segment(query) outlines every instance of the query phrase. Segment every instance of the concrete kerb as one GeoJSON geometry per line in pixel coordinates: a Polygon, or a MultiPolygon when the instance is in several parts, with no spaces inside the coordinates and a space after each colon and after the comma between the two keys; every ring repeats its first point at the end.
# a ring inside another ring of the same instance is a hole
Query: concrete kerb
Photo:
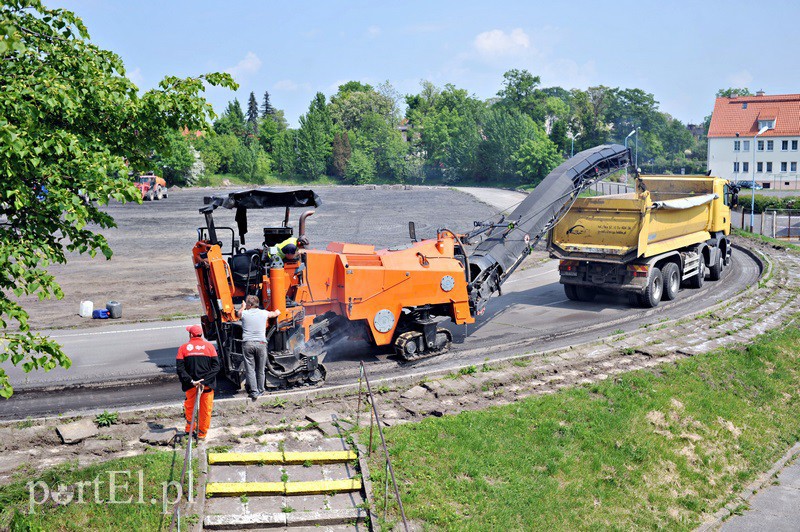
{"type": "Polygon", "coordinates": [[[377,523],[378,516],[375,512],[375,504],[373,494],[373,485],[370,476],[367,457],[369,455],[366,447],[358,442],[354,435],[354,440],[358,454],[359,466],[362,476],[362,485],[368,506],[367,510],[369,517],[369,530],[374,530],[374,524],[377,523]]]}
{"type": "MultiPolygon", "coordinates": [[[[358,390],[358,382],[354,383],[306,390],[297,390],[267,395],[265,400],[277,397],[305,401],[324,398],[342,398],[350,396],[353,392],[358,390]]],[[[374,384],[390,384],[398,387],[410,384],[418,384],[423,378],[428,379],[442,377],[473,365],[467,364],[446,369],[431,371],[423,371],[407,375],[377,379],[374,384]]],[[[602,339],[536,352],[513,355],[492,360],[493,363],[498,363],[557,355],[578,347],[586,347],[605,344],[607,337],[602,339]]],[[[685,315],[680,318],[658,323],[660,327],[720,309],[758,289],[758,282],[736,294],[733,298],[685,315]]],[[[773,269],[772,262],[766,255],[762,255],[744,246],[734,245],[737,249],[749,255],[759,266],[761,270],[759,278],[763,277],[766,270],[771,276],[773,269]]],[[[496,345],[494,351],[505,351],[530,348],[542,338],[532,339],[496,345]]],[[[120,408],[118,412],[153,412],[176,409],[176,405],[157,405],[150,407],[134,407],[120,408]]],[[[246,397],[233,397],[215,400],[215,406],[228,406],[252,401],[246,397]]],[[[628,322],[626,317],[582,329],[588,331],[611,327],[615,325],[628,322]]],[[[458,352],[464,357],[481,353],[484,349],[471,349],[458,352]]],[[[95,415],[103,410],[95,410],[71,416],[78,419],[95,415]]],[[[70,417],[68,412],[61,416],[49,416],[37,419],[43,420],[62,419],[70,417]]],[[[643,316],[648,317],[658,313],[658,307],[645,312],[643,316]]],[[[0,426],[16,423],[21,420],[0,420],[0,426]]],[[[683,299],[687,301],[699,297],[703,294],[695,294],[683,299]]],[[[547,338],[559,338],[569,333],[554,335],[547,338]]]]}
{"type": "Polygon", "coordinates": [[[740,505],[748,503],[750,499],[765,486],[773,481],[774,478],[783,470],[786,465],[800,455],[800,441],[787,451],[781,459],[776,462],[770,470],[760,476],[746,487],[731,501],[713,515],[711,520],[703,524],[696,528],[696,532],[705,532],[719,529],[722,525],[733,513],[740,505]]]}

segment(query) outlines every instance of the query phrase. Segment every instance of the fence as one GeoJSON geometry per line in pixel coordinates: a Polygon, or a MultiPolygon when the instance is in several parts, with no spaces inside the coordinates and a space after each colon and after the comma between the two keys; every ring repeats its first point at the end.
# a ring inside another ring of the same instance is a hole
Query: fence
{"type": "Polygon", "coordinates": [[[731,212],[731,222],[732,226],[747,231],[769,237],[784,240],[800,240],[800,210],[769,210],[759,213],[755,213],[752,217],[752,228],[750,209],[743,209],[731,212]]]}

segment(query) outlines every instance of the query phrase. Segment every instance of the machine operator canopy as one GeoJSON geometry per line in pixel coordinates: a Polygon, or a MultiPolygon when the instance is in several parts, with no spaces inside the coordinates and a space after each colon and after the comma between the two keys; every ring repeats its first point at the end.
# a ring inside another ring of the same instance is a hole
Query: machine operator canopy
{"type": "Polygon", "coordinates": [[[318,195],[311,190],[276,191],[265,189],[254,189],[229,193],[227,196],[204,196],[204,207],[200,208],[200,212],[206,216],[208,222],[213,211],[220,206],[229,209],[236,209],[235,220],[238,226],[241,242],[244,243],[244,235],[248,232],[247,217],[247,209],[286,208],[286,219],[288,223],[289,208],[298,207],[318,207],[323,203],[318,195]]]}
{"type": "Polygon", "coordinates": [[[283,207],[319,207],[322,202],[318,195],[311,190],[276,191],[265,189],[253,189],[244,191],[232,192],[225,196],[205,196],[204,201],[205,207],[201,208],[202,213],[209,212],[221,206],[230,209],[259,209],[283,207]]]}

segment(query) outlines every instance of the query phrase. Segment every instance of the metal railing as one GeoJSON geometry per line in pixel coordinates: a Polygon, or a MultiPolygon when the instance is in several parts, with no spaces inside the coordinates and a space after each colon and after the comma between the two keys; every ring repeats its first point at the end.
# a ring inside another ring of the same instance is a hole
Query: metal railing
{"type": "MultiPolygon", "coordinates": [[[[189,431],[187,435],[188,442],[186,448],[180,480],[180,491],[179,496],[174,506],[172,514],[172,518],[169,531],[180,530],[180,522],[181,518],[180,511],[180,506],[183,500],[183,494],[188,492],[184,484],[186,477],[187,469],[191,468],[193,435],[198,417],[200,399],[204,388],[204,384],[200,384],[195,387],[196,394],[194,407],[189,431]]],[[[192,476],[191,469],[188,476],[192,476]]],[[[191,499],[190,492],[187,498],[191,499]]]]}
{"type": "Polygon", "coordinates": [[[371,457],[373,440],[373,428],[377,424],[382,445],[385,463],[384,510],[384,520],[386,520],[388,515],[388,498],[389,478],[391,478],[395,496],[401,515],[405,531],[408,532],[409,529],[400,496],[382,428],[375,400],[364,365],[363,360],[360,364],[358,401],[356,426],[360,426],[360,419],[362,391],[362,380],[366,385],[368,397],[371,405],[370,425],[368,453],[371,457]]]}

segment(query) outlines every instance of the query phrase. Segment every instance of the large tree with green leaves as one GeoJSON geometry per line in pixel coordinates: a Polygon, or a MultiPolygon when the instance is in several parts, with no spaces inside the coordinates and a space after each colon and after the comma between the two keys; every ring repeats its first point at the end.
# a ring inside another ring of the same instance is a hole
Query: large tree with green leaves
{"type": "MultiPolygon", "coordinates": [[[[82,21],[70,11],[46,8],[37,0],[8,0],[0,8],[0,183],[0,361],[10,360],[27,371],[71,365],[58,343],[29,330],[27,313],[17,298],[23,296],[62,297],[62,290],[47,269],[50,264],[66,262],[68,252],[113,255],[107,240],[94,229],[114,227],[114,219],[100,208],[110,200],[127,201],[140,199],[127,172],[149,168],[152,152],[168,153],[171,133],[186,126],[191,131],[204,129],[213,110],[201,95],[206,83],[236,88],[230,75],[214,73],[186,79],[167,77],[155,89],[139,94],[136,86],[126,77],[123,63],[117,55],[93,45],[82,21]]],[[[5,372],[0,368],[0,396],[9,397],[13,390],[5,372]]]]}
{"type": "Polygon", "coordinates": [[[331,117],[325,101],[325,96],[321,93],[317,93],[311,103],[308,112],[300,118],[300,128],[297,133],[297,142],[298,164],[296,170],[304,177],[308,179],[315,179],[324,175],[332,152],[333,128],[331,117]]]}

